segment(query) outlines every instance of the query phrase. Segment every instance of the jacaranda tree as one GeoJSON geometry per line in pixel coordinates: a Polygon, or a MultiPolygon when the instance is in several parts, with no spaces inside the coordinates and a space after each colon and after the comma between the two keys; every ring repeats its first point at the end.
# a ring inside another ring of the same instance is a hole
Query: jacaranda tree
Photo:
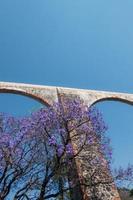
{"type": "Polygon", "coordinates": [[[11,199],[16,200],[31,200],[58,199],[62,200],[69,199],[78,194],[74,194],[77,189],[85,190],[83,188],[90,188],[95,199],[97,195],[97,188],[99,184],[110,184],[114,180],[107,174],[111,173],[110,168],[110,163],[112,152],[108,139],[105,134],[107,128],[105,125],[101,115],[95,108],[88,108],[79,98],[72,99],[64,97],[63,102],[60,101],[52,106],[42,108],[37,111],[32,113],[29,117],[19,118],[11,117],[1,113],[0,118],[0,199],[3,200],[11,199]],[[77,170],[78,160],[82,160],[79,167],[79,171],[83,168],[87,169],[86,177],[83,181],[79,181],[77,170]],[[102,167],[108,170],[101,170],[102,167]]]}

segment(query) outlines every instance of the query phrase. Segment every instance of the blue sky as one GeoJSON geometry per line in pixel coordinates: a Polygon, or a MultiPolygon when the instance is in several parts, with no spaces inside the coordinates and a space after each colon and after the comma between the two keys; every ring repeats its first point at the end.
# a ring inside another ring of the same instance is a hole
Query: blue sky
{"type": "MultiPolygon", "coordinates": [[[[46,85],[61,86],[90,89],[116,91],[133,93],[133,58],[132,54],[133,44],[133,0],[112,0],[110,1],[102,0],[40,0],[0,0],[0,81],[6,81],[30,83],[46,85]]],[[[133,163],[132,153],[133,129],[132,125],[133,113],[133,107],[117,102],[104,102],[97,105],[103,113],[109,127],[108,135],[112,138],[112,142],[114,149],[114,155],[117,165],[121,164],[125,166],[129,160],[133,163]]],[[[1,94],[0,99],[0,110],[3,111],[20,115],[28,112],[40,105],[35,101],[30,101],[27,97],[1,94]]]]}

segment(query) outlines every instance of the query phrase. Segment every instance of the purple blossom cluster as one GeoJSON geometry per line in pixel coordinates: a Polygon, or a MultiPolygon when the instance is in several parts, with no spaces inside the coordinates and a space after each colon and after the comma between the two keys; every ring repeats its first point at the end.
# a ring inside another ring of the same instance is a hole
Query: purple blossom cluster
{"type": "Polygon", "coordinates": [[[96,107],[92,107],[88,109],[88,115],[92,124],[93,131],[98,134],[104,134],[107,130],[108,129],[107,124],[106,126],[101,113],[96,107]]]}
{"type": "MultiPolygon", "coordinates": [[[[16,119],[12,117],[6,116],[1,116],[3,123],[2,127],[4,130],[4,132],[1,132],[2,136],[0,141],[2,145],[10,146],[9,147],[14,149],[15,144],[22,140],[31,139],[34,135],[38,135],[38,137],[44,136],[45,140],[48,141],[49,146],[53,147],[53,146],[57,148],[58,155],[61,155],[64,151],[68,154],[72,155],[73,151],[72,144],[68,143],[71,131],[74,130],[80,133],[81,132],[87,135],[87,140],[88,144],[92,145],[96,137],[99,137],[99,141],[102,145],[101,147],[102,151],[107,153],[109,142],[105,141],[104,132],[106,131],[107,127],[106,127],[101,114],[96,108],[89,108],[78,98],[72,99],[66,98],[61,102],[57,102],[51,107],[45,107],[37,111],[32,113],[30,117],[25,117],[21,119],[16,119]]],[[[108,158],[111,159],[111,148],[108,152],[108,158]]],[[[80,142],[83,143],[82,136],[80,142]]]]}
{"type": "Polygon", "coordinates": [[[73,155],[73,150],[72,143],[71,145],[70,143],[66,145],[66,153],[70,155],[73,155]]]}
{"type": "MultiPolygon", "coordinates": [[[[79,98],[63,98],[63,100],[55,103],[51,106],[42,108],[37,111],[32,113],[29,117],[17,118],[0,113],[0,174],[4,173],[7,162],[10,166],[11,173],[16,168],[18,173],[20,171],[25,173],[25,180],[22,176],[21,180],[28,181],[31,174],[33,179],[37,180],[37,184],[34,188],[38,188],[38,182],[41,186],[42,176],[48,183],[48,177],[52,177],[52,180],[49,180],[51,188],[51,185],[57,177],[63,175],[66,182],[65,177],[70,173],[69,171],[74,168],[73,160],[75,157],[80,155],[84,161],[91,165],[86,169],[94,173],[94,168],[109,167],[112,159],[112,150],[109,139],[105,133],[107,129],[101,114],[95,107],[88,108],[79,98]],[[46,177],[44,177],[44,170],[46,173],[46,177]],[[80,154],[83,150],[85,154],[80,154]]],[[[116,171],[120,178],[127,177],[133,177],[133,166],[128,166],[127,170],[120,169],[116,171]]],[[[71,186],[77,184],[77,177],[69,182],[71,186]]],[[[1,194],[1,186],[0,188],[0,196],[1,194]]]]}
{"type": "Polygon", "coordinates": [[[49,141],[49,145],[56,145],[56,139],[54,135],[53,135],[49,138],[48,143],[49,141]]]}
{"type": "MultiPolygon", "coordinates": [[[[68,156],[68,158],[74,156],[74,150],[71,141],[70,136],[72,132],[78,133],[78,138],[80,138],[79,143],[79,147],[81,148],[84,142],[84,134],[86,137],[85,143],[92,147],[93,143],[100,145],[102,153],[104,153],[109,161],[111,158],[111,148],[109,152],[109,144],[105,138],[104,133],[107,128],[104,123],[102,116],[99,111],[95,108],[89,108],[78,98],[73,99],[65,98],[64,97],[63,102],[57,102],[52,106],[42,108],[37,111],[32,113],[30,117],[26,117],[19,119],[7,116],[3,114],[0,115],[0,122],[1,126],[0,133],[0,145],[4,147],[5,146],[7,150],[13,153],[19,152],[19,157],[25,146],[25,144],[32,143],[34,138],[40,142],[40,147],[45,144],[45,149],[47,148],[49,155],[50,160],[55,157],[63,157],[64,161],[64,156],[68,156]]],[[[3,152],[0,152],[1,157],[3,152]]]]}

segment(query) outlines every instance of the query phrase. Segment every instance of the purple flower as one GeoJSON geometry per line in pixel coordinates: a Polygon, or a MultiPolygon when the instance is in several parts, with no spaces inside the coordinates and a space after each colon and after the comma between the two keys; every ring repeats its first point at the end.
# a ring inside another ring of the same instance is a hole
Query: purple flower
{"type": "Polygon", "coordinates": [[[56,145],[56,140],[55,136],[51,136],[51,139],[50,137],[48,143],[49,141],[49,145],[56,145]]]}
{"type": "Polygon", "coordinates": [[[71,144],[70,143],[66,145],[66,153],[72,155],[73,155],[73,149],[71,144]]]}
{"type": "Polygon", "coordinates": [[[57,153],[59,157],[62,156],[63,152],[64,152],[64,148],[63,145],[58,145],[57,149],[57,153]]]}
{"type": "Polygon", "coordinates": [[[90,135],[89,137],[88,135],[88,140],[87,141],[89,145],[90,143],[90,145],[94,143],[94,137],[90,135]]]}
{"type": "Polygon", "coordinates": [[[94,107],[90,108],[88,110],[88,115],[92,124],[93,131],[97,133],[98,134],[104,133],[107,129],[107,127],[104,122],[102,116],[102,114],[94,107]]]}

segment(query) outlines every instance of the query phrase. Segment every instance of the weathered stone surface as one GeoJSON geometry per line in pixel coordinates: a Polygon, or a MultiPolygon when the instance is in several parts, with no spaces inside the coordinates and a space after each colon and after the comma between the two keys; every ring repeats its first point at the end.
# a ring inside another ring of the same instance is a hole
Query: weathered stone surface
{"type": "MultiPolygon", "coordinates": [[[[47,105],[52,105],[54,101],[58,101],[59,95],[62,96],[79,97],[89,106],[90,106],[100,101],[109,100],[121,101],[129,104],[133,105],[133,94],[120,93],[110,92],[100,91],[90,90],[74,89],[70,88],[56,87],[44,86],[28,84],[4,82],[0,82],[0,93],[13,93],[28,96],[37,100],[47,105]]],[[[120,200],[120,198],[114,184],[112,184],[109,189],[108,187],[102,188],[100,189],[102,190],[106,190],[105,194],[103,194],[103,198],[100,200],[120,200]]],[[[77,163],[79,163],[79,166],[77,166],[79,174],[80,180],[84,179],[84,175],[86,171],[86,169],[83,170],[79,167],[82,162],[81,160],[78,160],[77,163]],[[82,174],[81,175],[81,170],[82,170],[82,174]]],[[[84,191],[83,200],[89,200],[89,191],[84,191]]]]}
{"type": "Polygon", "coordinates": [[[105,91],[85,90],[81,89],[65,88],[61,87],[45,86],[36,85],[28,84],[17,83],[5,82],[0,82],[0,92],[3,93],[15,93],[24,95],[34,98],[43,103],[49,104],[49,105],[58,100],[58,93],[61,95],[74,96],[78,96],[81,98],[90,106],[100,101],[109,100],[113,100],[120,101],[133,105],[133,94],[123,93],[109,92],[105,91]]]}

